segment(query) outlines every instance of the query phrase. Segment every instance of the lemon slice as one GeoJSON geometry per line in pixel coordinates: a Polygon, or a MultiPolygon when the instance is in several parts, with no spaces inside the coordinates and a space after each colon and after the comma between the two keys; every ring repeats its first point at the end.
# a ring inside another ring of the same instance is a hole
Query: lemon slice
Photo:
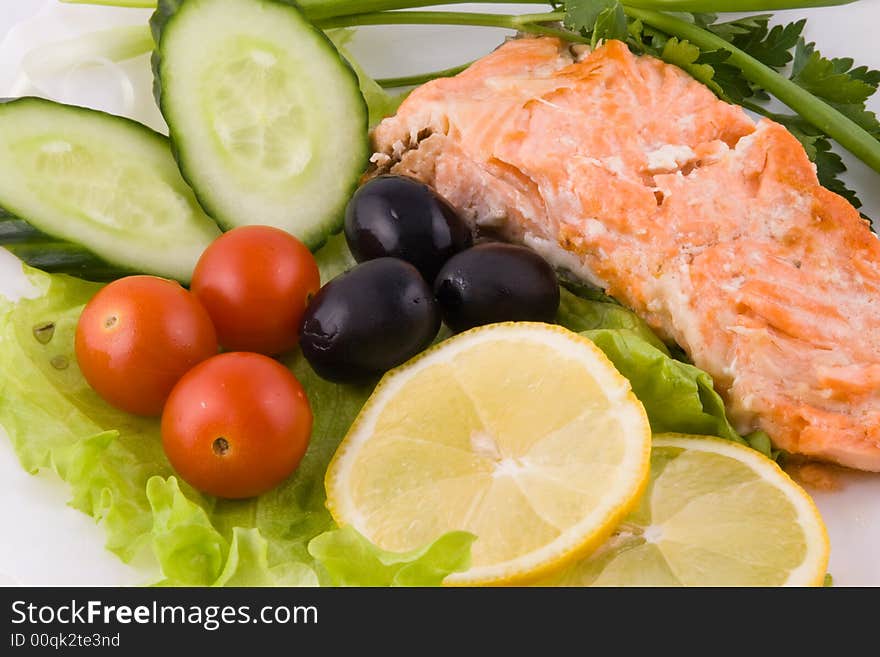
{"type": "Polygon", "coordinates": [[[814,586],[823,584],[829,557],[829,541],[822,519],[811,498],[772,461],[747,447],[715,438],[666,434],[655,436],[651,464],[651,482],[639,508],[624,521],[611,539],[591,556],[541,584],[579,586],[814,586]]]}
{"type": "Polygon", "coordinates": [[[470,570],[447,577],[447,584],[520,583],[572,562],[601,544],[636,503],[648,479],[651,437],[646,413],[623,377],[591,341],[559,327],[534,323],[507,323],[478,328],[454,337],[384,376],[339,448],[326,474],[328,507],[339,525],[351,525],[384,550],[405,551],[418,548],[455,529],[476,534],[470,570]]]}

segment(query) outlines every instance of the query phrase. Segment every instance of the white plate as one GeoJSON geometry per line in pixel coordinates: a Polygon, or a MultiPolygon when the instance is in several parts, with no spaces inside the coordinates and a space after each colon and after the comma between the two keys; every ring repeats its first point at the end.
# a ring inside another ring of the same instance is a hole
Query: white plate
{"type": "MultiPolygon", "coordinates": [[[[64,505],[68,498],[66,486],[52,475],[29,476],[21,470],[6,439],[0,440],[0,584],[63,585],[141,584],[156,580],[156,573],[147,568],[127,566],[103,548],[104,533],[88,517],[64,505]]],[[[44,43],[119,24],[145,22],[150,12],[62,5],[53,0],[6,0],[0,10],[0,64],[0,97],[29,92],[26,80],[20,79],[18,66],[24,53],[44,43]]],[[[830,570],[838,586],[880,586],[880,560],[875,557],[880,538],[880,475],[852,473],[841,478],[842,489],[831,493],[812,491],[831,534],[832,552],[830,570]]],[[[504,31],[480,28],[386,27],[360,29],[352,50],[373,74],[387,76],[445,68],[477,57],[489,51],[503,39],[504,31]]],[[[855,57],[856,61],[880,70],[880,50],[876,46],[875,26],[880,22],[880,0],[863,0],[855,6],[778,13],[780,19],[810,18],[806,36],[817,42],[824,55],[855,57]]],[[[163,124],[142,84],[127,90],[112,69],[93,66],[86,75],[83,68],[67,78],[51,81],[49,92],[60,99],[118,112],[124,111],[160,129],[163,124]]],[[[865,213],[880,218],[880,177],[856,162],[848,178],[865,200],[865,213]]],[[[0,293],[16,296],[25,290],[16,261],[0,248],[0,293]]],[[[130,65],[143,80],[150,76],[145,57],[130,65]]],[[[472,8],[497,12],[500,7],[474,4],[472,8]]],[[[880,99],[873,99],[873,109],[880,112],[880,99]]],[[[534,4],[520,9],[535,12],[534,4]]]]}

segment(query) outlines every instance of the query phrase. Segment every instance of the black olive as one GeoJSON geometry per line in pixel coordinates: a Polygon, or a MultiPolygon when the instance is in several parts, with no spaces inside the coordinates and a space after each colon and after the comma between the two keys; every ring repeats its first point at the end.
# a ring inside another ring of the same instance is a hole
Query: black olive
{"type": "Polygon", "coordinates": [[[300,333],[300,345],[306,359],[320,376],[331,381],[343,383],[362,383],[375,379],[388,370],[405,362],[425,349],[437,335],[440,325],[440,314],[430,289],[416,268],[404,261],[391,258],[381,258],[361,264],[332,280],[319,291],[307,308],[300,333]]]}
{"type": "Polygon", "coordinates": [[[364,184],[353,196],[347,207],[345,221],[345,235],[349,247],[357,262],[363,262],[382,257],[396,257],[413,264],[428,281],[433,281],[438,271],[449,258],[472,245],[472,235],[467,225],[451,206],[428,186],[411,178],[396,176],[380,176],[364,184]]]}
{"type": "Polygon", "coordinates": [[[524,247],[499,243],[484,243],[476,246],[453,257],[441,270],[435,282],[434,291],[446,325],[456,332],[487,324],[508,321],[523,321],[554,322],[559,307],[560,295],[558,280],[552,267],[538,254],[524,247]]]}

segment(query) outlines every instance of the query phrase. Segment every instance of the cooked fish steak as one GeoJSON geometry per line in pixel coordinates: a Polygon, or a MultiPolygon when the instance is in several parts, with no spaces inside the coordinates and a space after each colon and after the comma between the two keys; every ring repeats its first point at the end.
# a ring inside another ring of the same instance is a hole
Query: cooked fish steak
{"type": "Polygon", "coordinates": [[[739,432],[765,429],[779,448],[860,469],[880,470],[880,242],[848,201],[821,187],[803,147],[781,126],[765,119],[756,124],[741,108],[725,103],[680,69],[649,56],[634,56],[623,43],[612,41],[591,52],[578,51],[554,38],[512,40],[456,77],[434,81],[415,90],[396,114],[374,129],[373,172],[410,175],[432,185],[464,214],[475,230],[531,246],[556,265],[603,289],[642,316],[660,335],[681,345],[697,365],[712,375],[739,432]]]}

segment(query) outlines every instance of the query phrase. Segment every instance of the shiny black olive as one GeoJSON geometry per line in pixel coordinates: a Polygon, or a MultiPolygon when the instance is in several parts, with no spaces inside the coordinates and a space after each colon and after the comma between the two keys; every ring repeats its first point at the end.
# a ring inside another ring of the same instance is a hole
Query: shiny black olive
{"type": "Polygon", "coordinates": [[[440,315],[430,288],[416,269],[405,261],[389,258],[381,258],[361,264],[332,280],[319,291],[307,308],[300,333],[300,344],[304,356],[320,376],[331,381],[345,383],[368,382],[415,356],[427,347],[437,335],[440,325],[440,315]]]}
{"type": "Polygon", "coordinates": [[[450,205],[425,184],[410,178],[398,176],[381,176],[367,182],[355,193],[347,207],[345,221],[345,235],[349,248],[357,261],[362,262],[381,257],[396,257],[413,264],[428,281],[432,281],[447,259],[472,245],[472,235],[467,225],[450,205]]]}
{"type": "Polygon", "coordinates": [[[554,322],[560,302],[560,289],[554,270],[540,255],[524,247],[499,243],[484,243],[476,246],[453,257],[440,271],[434,285],[434,292],[447,326],[456,332],[487,324],[508,321],[525,321],[554,322]]]}

